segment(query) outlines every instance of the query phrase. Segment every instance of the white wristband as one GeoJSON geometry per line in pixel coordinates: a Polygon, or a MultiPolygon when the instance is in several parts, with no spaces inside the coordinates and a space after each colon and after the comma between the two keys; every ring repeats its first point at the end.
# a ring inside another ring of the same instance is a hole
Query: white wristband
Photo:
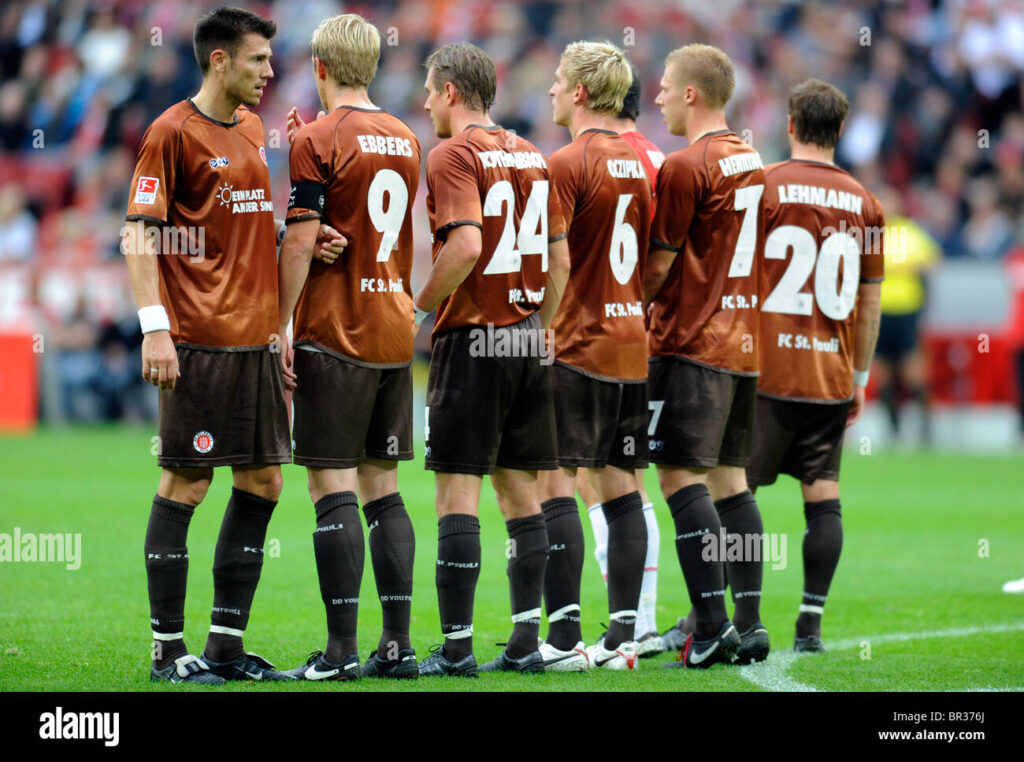
{"type": "Polygon", "coordinates": [[[859,387],[866,387],[868,384],[870,369],[866,370],[858,370],[854,369],[853,374],[853,385],[859,387]]]}
{"type": "Polygon", "coordinates": [[[138,310],[139,319],[142,333],[148,333],[160,330],[170,330],[169,320],[165,308],[161,305],[150,305],[142,308],[138,310]]]}
{"type": "Polygon", "coordinates": [[[415,315],[415,325],[419,327],[430,313],[431,312],[422,310],[414,305],[415,315]]]}

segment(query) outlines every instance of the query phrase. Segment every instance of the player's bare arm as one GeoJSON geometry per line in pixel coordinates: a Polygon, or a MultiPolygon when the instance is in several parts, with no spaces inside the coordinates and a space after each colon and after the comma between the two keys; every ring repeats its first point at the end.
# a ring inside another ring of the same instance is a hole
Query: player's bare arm
{"type": "MultiPolygon", "coordinates": [[[[870,368],[878,339],[880,324],[880,305],[881,283],[864,283],[859,286],[858,292],[854,355],[854,372],[867,372],[870,368]]],[[[851,404],[847,420],[847,426],[854,424],[861,416],[865,400],[865,386],[854,383],[854,398],[851,404]]]]}
{"type": "MultiPolygon", "coordinates": [[[[328,264],[333,264],[343,251],[348,242],[340,233],[330,226],[322,224],[318,232],[316,242],[312,257],[328,264]]],[[[297,107],[292,107],[286,118],[286,133],[289,146],[293,143],[297,133],[307,124],[298,113],[297,107]]],[[[275,220],[276,229],[279,235],[284,224],[284,220],[275,220]]],[[[317,119],[323,118],[327,113],[321,110],[317,115],[317,119]]]]}
{"type": "Polygon", "coordinates": [[[545,329],[549,328],[554,319],[566,288],[571,269],[571,262],[567,239],[564,238],[549,244],[548,261],[548,275],[544,301],[540,311],[540,318],[545,329]]]}
{"type": "Polygon", "coordinates": [[[473,269],[482,252],[482,231],[474,225],[460,225],[449,232],[447,242],[439,254],[425,283],[414,299],[414,307],[427,313],[434,309],[460,285],[473,269]]]}
{"type": "Polygon", "coordinates": [[[286,388],[293,391],[296,387],[296,378],[291,368],[292,358],[292,351],[286,335],[286,330],[307,278],[320,225],[319,219],[311,219],[293,223],[288,226],[282,246],[278,264],[279,276],[279,325],[278,334],[281,345],[281,362],[286,388]]]}
{"type": "Polygon", "coordinates": [[[661,289],[676,257],[677,253],[667,249],[654,247],[650,249],[643,274],[642,292],[644,304],[648,305],[661,289]]]}
{"type": "MultiPolygon", "coordinates": [[[[159,276],[155,250],[147,252],[146,241],[159,241],[159,235],[146,235],[147,228],[154,228],[158,233],[158,227],[140,220],[126,223],[122,243],[122,250],[125,254],[132,288],[139,310],[148,307],[160,307],[159,276]]],[[[142,378],[161,389],[174,389],[175,381],[180,375],[176,350],[168,329],[145,332],[142,345],[142,378]]]]}

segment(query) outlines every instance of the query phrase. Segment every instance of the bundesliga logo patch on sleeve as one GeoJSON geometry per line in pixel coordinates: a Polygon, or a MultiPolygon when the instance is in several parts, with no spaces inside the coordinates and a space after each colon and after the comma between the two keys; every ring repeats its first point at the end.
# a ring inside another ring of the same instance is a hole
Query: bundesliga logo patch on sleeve
{"type": "Polygon", "coordinates": [[[159,187],[160,178],[141,176],[138,181],[137,188],[134,200],[135,204],[155,204],[157,191],[159,187]]]}

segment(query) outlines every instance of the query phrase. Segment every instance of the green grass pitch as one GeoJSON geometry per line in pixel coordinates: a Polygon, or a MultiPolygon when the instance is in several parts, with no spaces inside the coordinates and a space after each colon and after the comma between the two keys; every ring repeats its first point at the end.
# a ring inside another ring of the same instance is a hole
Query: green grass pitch
{"type": "MultiPolygon", "coordinates": [[[[758,493],[766,531],[786,534],[786,568],[765,568],[762,615],[775,649],[767,663],[742,668],[718,666],[708,671],[660,670],[663,657],[642,661],[639,671],[528,676],[484,675],[479,680],[433,679],[403,684],[366,680],[356,684],[230,685],[218,690],[589,691],[787,691],[1024,690],[1024,596],[1001,593],[1002,582],[1024,576],[1024,471],[1019,457],[965,457],[924,453],[863,455],[849,447],[843,464],[844,550],[824,621],[825,655],[792,654],[793,625],[801,589],[802,508],[797,484],[787,477],[758,493]]],[[[81,568],[69,571],[62,563],[0,562],[0,690],[139,691],[184,689],[148,681],[150,639],[142,541],[158,476],[148,428],[43,429],[31,437],[0,437],[0,533],[81,533],[81,568]]],[[[302,467],[286,466],[284,491],[268,532],[268,551],[245,642],[281,668],[300,665],[310,651],[324,646],[325,624],[314,565],[311,532],[315,524],[302,467]]],[[[416,527],[418,543],[412,624],[412,641],[422,659],[440,638],[434,581],[436,538],[432,474],[423,470],[421,459],[400,466],[400,487],[416,527]]],[[[484,554],[475,612],[475,652],[480,663],[496,655],[510,628],[504,549],[506,536],[490,486],[486,483],[480,511],[484,554]]],[[[229,470],[218,469],[208,498],[197,511],[189,535],[190,566],[186,639],[193,652],[201,652],[209,622],[214,544],[231,483],[229,470]]],[[[667,508],[660,496],[655,503],[662,534],[658,608],[661,629],[688,608],[667,508]]],[[[588,546],[582,597],[585,639],[598,636],[608,607],[592,551],[592,534],[583,517],[588,546]]],[[[376,643],[381,619],[367,556],[358,633],[363,657],[376,643]]],[[[648,489],[658,495],[653,469],[648,472],[648,489]]]]}

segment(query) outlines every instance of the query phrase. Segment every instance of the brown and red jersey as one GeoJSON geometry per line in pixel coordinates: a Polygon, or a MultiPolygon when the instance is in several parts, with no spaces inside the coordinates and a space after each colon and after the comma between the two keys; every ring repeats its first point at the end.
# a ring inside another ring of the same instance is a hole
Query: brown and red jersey
{"type": "Polygon", "coordinates": [[[884,276],[883,233],[885,222],[878,200],[847,172],[833,165],[803,160],[788,160],[766,167],[767,186],[765,192],[766,236],[764,265],[766,288],[761,310],[761,370],[757,390],[768,396],[814,402],[842,402],[852,398],[853,357],[859,283],[881,282],[884,276]]]}
{"type": "Polygon", "coordinates": [[[242,105],[236,110],[232,124],[218,122],[201,113],[189,99],[169,108],[148,127],[140,146],[125,219],[152,223],[161,227],[158,262],[161,300],[168,314],[172,341],[206,347],[267,347],[276,329],[277,291],[276,236],[262,120],[242,105]]]}
{"type": "Polygon", "coordinates": [[[647,351],[640,275],[645,264],[650,225],[651,191],[648,174],[633,148],[615,132],[594,129],[581,132],[573,142],[553,154],[549,160],[553,195],[551,228],[567,229],[572,272],[553,324],[557,361],[606,381],[644,381],[647,377],[647,351]]]}
{"type": "Polygon", "coordinates": [[[657,207],[651,230],[651,247],[679,252],[662,287],[653,299],[649,336],[651,356],[677,356],[734,374],[758,375],[758,310],[761,298],[761,265],[764,224],[762,198],[766,182],[763,165],[757,152],[729,130],[707,133],[691,145],[668,155],[657,176],[657,207]]]}
{"type": "Polygon", "coordinates": [[[433,335],[464,326],[506,326],[522,321],[539,309],[543,301],[547,277],[548,239],[564,232],[548,225],[549,177],[546,159],[533,144],[498,126],[472,125],[435,147],[427,157],[427,205],[435,262],[451,230],[460,225],[474,225],[482,230],[482,254],[470,274],[438,305],[433,335]]]}
{"type": "Polygon", "coordinates": [[[314,260],[294,313],[294,345],[312,344],[361,364],[377,367],[392,367],[409,363],[413,353],[413,311],[411,276],[413,253],[412,208],[419,181],[420,147],[416,137],[402,120],[382,110],[342,106],[323,118],[306,125],[297,135],[290,151],[291,195],[286,223],[320,218],[345,236],[349,243],[337,261],[329,265],[314,260]]]}

